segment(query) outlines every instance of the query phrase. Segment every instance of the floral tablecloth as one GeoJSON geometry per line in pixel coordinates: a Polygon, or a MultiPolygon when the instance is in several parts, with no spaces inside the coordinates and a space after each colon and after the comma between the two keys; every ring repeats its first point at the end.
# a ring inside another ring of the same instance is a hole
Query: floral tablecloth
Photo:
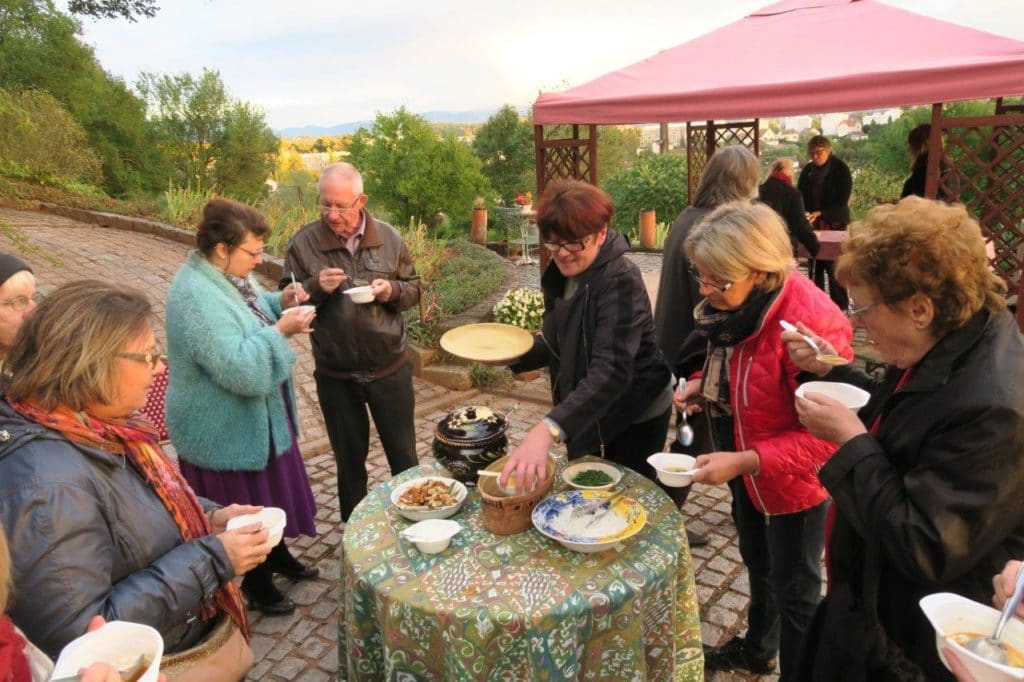
{"type": "Polygon", "coordinates": [[[419,475],[446,474],[440,465],[423,466],[408,471],[375,488],[353,513],[344,532],[341,591],[343,613],[339,627],[340,676],[352,680],[436,681],[527,680],[703,680],[703,669],[698,602],[682,518],[669,498],[652,482],[628,470],[623,482],[649,512],[645,530],[626,541],[621,549],[594,554],[574,553],[532,529],[512,536],[495,536],[482,526],[480,494],[473,487],[463,508],[453,518],[464,526],[447,550],[437,555],[421,554],[412,544],[398,537],[398,532],[412,523],[399,516],[388,499],[394,486],[419,475]]]}

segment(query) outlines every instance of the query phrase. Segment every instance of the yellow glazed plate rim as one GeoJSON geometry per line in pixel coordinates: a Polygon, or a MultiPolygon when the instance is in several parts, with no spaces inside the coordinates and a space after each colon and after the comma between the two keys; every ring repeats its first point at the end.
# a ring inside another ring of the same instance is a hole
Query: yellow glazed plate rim
{"type": "Polygon", "coordinates": [[[461,326],[450,330],[443,335],[439,342],[442,349],[454,356],[469,360],[488,363],[499,363],[510,362],[522,356],[533,347],[533,337],[527,330],[511,325],[499,323],[476,323],[461,326]]]}
{"type": "Polygon", "coordinates": [[[617,533],[601,536],[591,536],[580,534],[567,534],[553,525],[563,514],[571,514],[572,510],[590,502],[606,499],[613,494],[607,491],[573,490],[554,495],[544,499],[533,509],[532,520],[537,530],[544,535],[557,541],[586,545],[612,543],[626,539],[643,529],[647,520],[647,512],[641,503],[634,499],[627,497],[620,497],[611,504],[611,513],[625,520],[627,526],[617,533]]]}

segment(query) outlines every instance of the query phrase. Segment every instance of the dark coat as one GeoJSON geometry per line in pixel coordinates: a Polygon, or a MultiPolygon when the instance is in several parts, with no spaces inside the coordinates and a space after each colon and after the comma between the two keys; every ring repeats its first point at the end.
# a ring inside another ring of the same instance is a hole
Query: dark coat
{"type": "Polygon", "coordinates": [[[683,245],[694,225],[711,213],[711,208],[686,207],[680,214],[670,228],[664,246],[657,302],[655,308],[655,326],[658,344],[669,363],[674,365],[678,359],[678,354],[683,342],[695,327],[693,310],[703,297],[699,293],[699,285],[691,274],[690,263],[683,250],[683,245]]]}
{"type": "Polygon", "coordinates": [[[803,244],[812,257],[817,254],[820,247],[818,240],[807,220],[803,200],[800,192],[789,183],[774,177],[770,177],[759,186],[759,199],[777,212],[783,219],[787,227],[791,242],[795,248],[797,243],[803,244]]]}
{"type": "Polygon", "coordinates": [[[810,178],[813,173],[814,163],[809,163],[802,168],[798,179],[797,188],[801,193],[805,209],[810,212],[821,211],[821,220],[827,223],[831,229],[844,229],[851,221],[849,202],[852,191],[852,174],[847,164],[833,154],[823,166],[822,170],[825,174],[822,184],[820,202],[815,200],[812,191],[810,178]]]}
{"type": "Polygon", "coordinates": [[[920,362],[914,375],[898,393],[892,393],[902,371],[890,367],[872,377],[850,367],[833,369],[826,379],[857,383],[871,391],[872,399],[859,413],[867,426],[881,416],[877,436],[864,434],[846,442],[820,471],[820,479],[832,496],[838,513],[830,541],[830,591],[808,629],[810,639],[802,663],[802,680],[868,681],[894,679],[953,680],[936,655],[933,631],[917,602],[928,593],[949,591],[986,604],[992,600],[992,576],[1002,570],[1007,560],[1024,555],[1024,343],[1011,314],[982,312],[975,315],[965,326],[944,336],[920,362]]]}
{"type": "Polygon", "coordinates": [[[368,381],[396,372],[406,361],[406,328],[401,312],[417,304],[420,298],[420,279],[416,272],[412,257],[401,236],[395,228],[364,211],[366,223],[364,235],[354,254],[348,252],[345,241],[335,234],[323,220],[304,225],[292,238],[287,252],[285,277],[279,282],[282,288],[290,282],[289,274],[293,273],[310,295],[309,303],[317,306],[317,313],[311,336],[311,342],[316,371],[334,378],[368,381]],[[391,283],[392,295],[389,301],[356,304],[340,292],[353,286],[356,278],[364,280],[385,279],[391,283]],[[329,293],[319,288],[318,273],[325,268],[343,268],[349,278],[339,289],[329,293]]]}
{"type": "Polygon", "coordinates": [[[554,407],[548,415],[566,432],[569,458],[602,452],[604,444],[619,435],[647,410],[669,384],[671,373],[655,340],[649,300],[638,266],[625,257],[629,242],[618,232],[609,230],[607,239],[591,266],[578,276],[578,287],[568,299],[562,299],[567,280],[552,260],[542,276],[545,305],[542,332],[536,337],[533,349],[511,368],[515,371],[524,371],[547,365],[550,371],[554,407]]]}
{"type": "MultiPolygon", "coordinates": [[[[62,435],[23,418],[0,399],[0,522],[8,537],[12,554],[14,591],[9,614],[28,639],[54,658],[69,641],[83,634],[92,616],[149,624],[162,634],[166,652],[179,651],[198,642],[210,627],[197,617],[201,603],[210,603],[218,589],[235,576],[222,542],[213,534],[184,544],[177,524],[145,479],[125,457],[69,442],[62,435]]],[[[207,513],[220,506],[201,499],[207,513]]]]}

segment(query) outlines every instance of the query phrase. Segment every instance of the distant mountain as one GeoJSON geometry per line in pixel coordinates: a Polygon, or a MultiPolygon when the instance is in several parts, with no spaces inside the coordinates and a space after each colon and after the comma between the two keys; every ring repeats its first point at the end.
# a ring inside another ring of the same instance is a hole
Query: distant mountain
{"type": "MultiPolygon", "coordinates": [[[[362,120],[358,121],[343,123],[332,126],[304,126],[278,129],[274,132],[281,137],[309,137],[342,135],[356,132],[361,127],[368,127],[372,125],[373,120],[362,120]]],[[[430,111],[419,114],[432,123],[484,123],[498,108],[489,108],[467,111],[430,111]]],[[[528,108],[520,108],[521,113],[528,108]]]]}

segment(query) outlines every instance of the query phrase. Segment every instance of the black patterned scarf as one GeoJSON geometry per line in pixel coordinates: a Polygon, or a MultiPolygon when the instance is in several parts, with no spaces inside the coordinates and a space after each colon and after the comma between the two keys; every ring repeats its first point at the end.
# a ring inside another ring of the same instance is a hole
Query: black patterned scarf
{"type": "Polygon", "coordinates": [[[714,309],[706,298],[698,304],[693,313],[697,326],[693,334],[706,340],[707,348],[700,391],[710,409],[709,414],[713,417],[731,414],[728,367],[733,348],[736,344],[752,335],[757,329],[770,305],[781,291],[781,287],[767,293],[756,289],[737,310],[725,311],[714,309]]]}

